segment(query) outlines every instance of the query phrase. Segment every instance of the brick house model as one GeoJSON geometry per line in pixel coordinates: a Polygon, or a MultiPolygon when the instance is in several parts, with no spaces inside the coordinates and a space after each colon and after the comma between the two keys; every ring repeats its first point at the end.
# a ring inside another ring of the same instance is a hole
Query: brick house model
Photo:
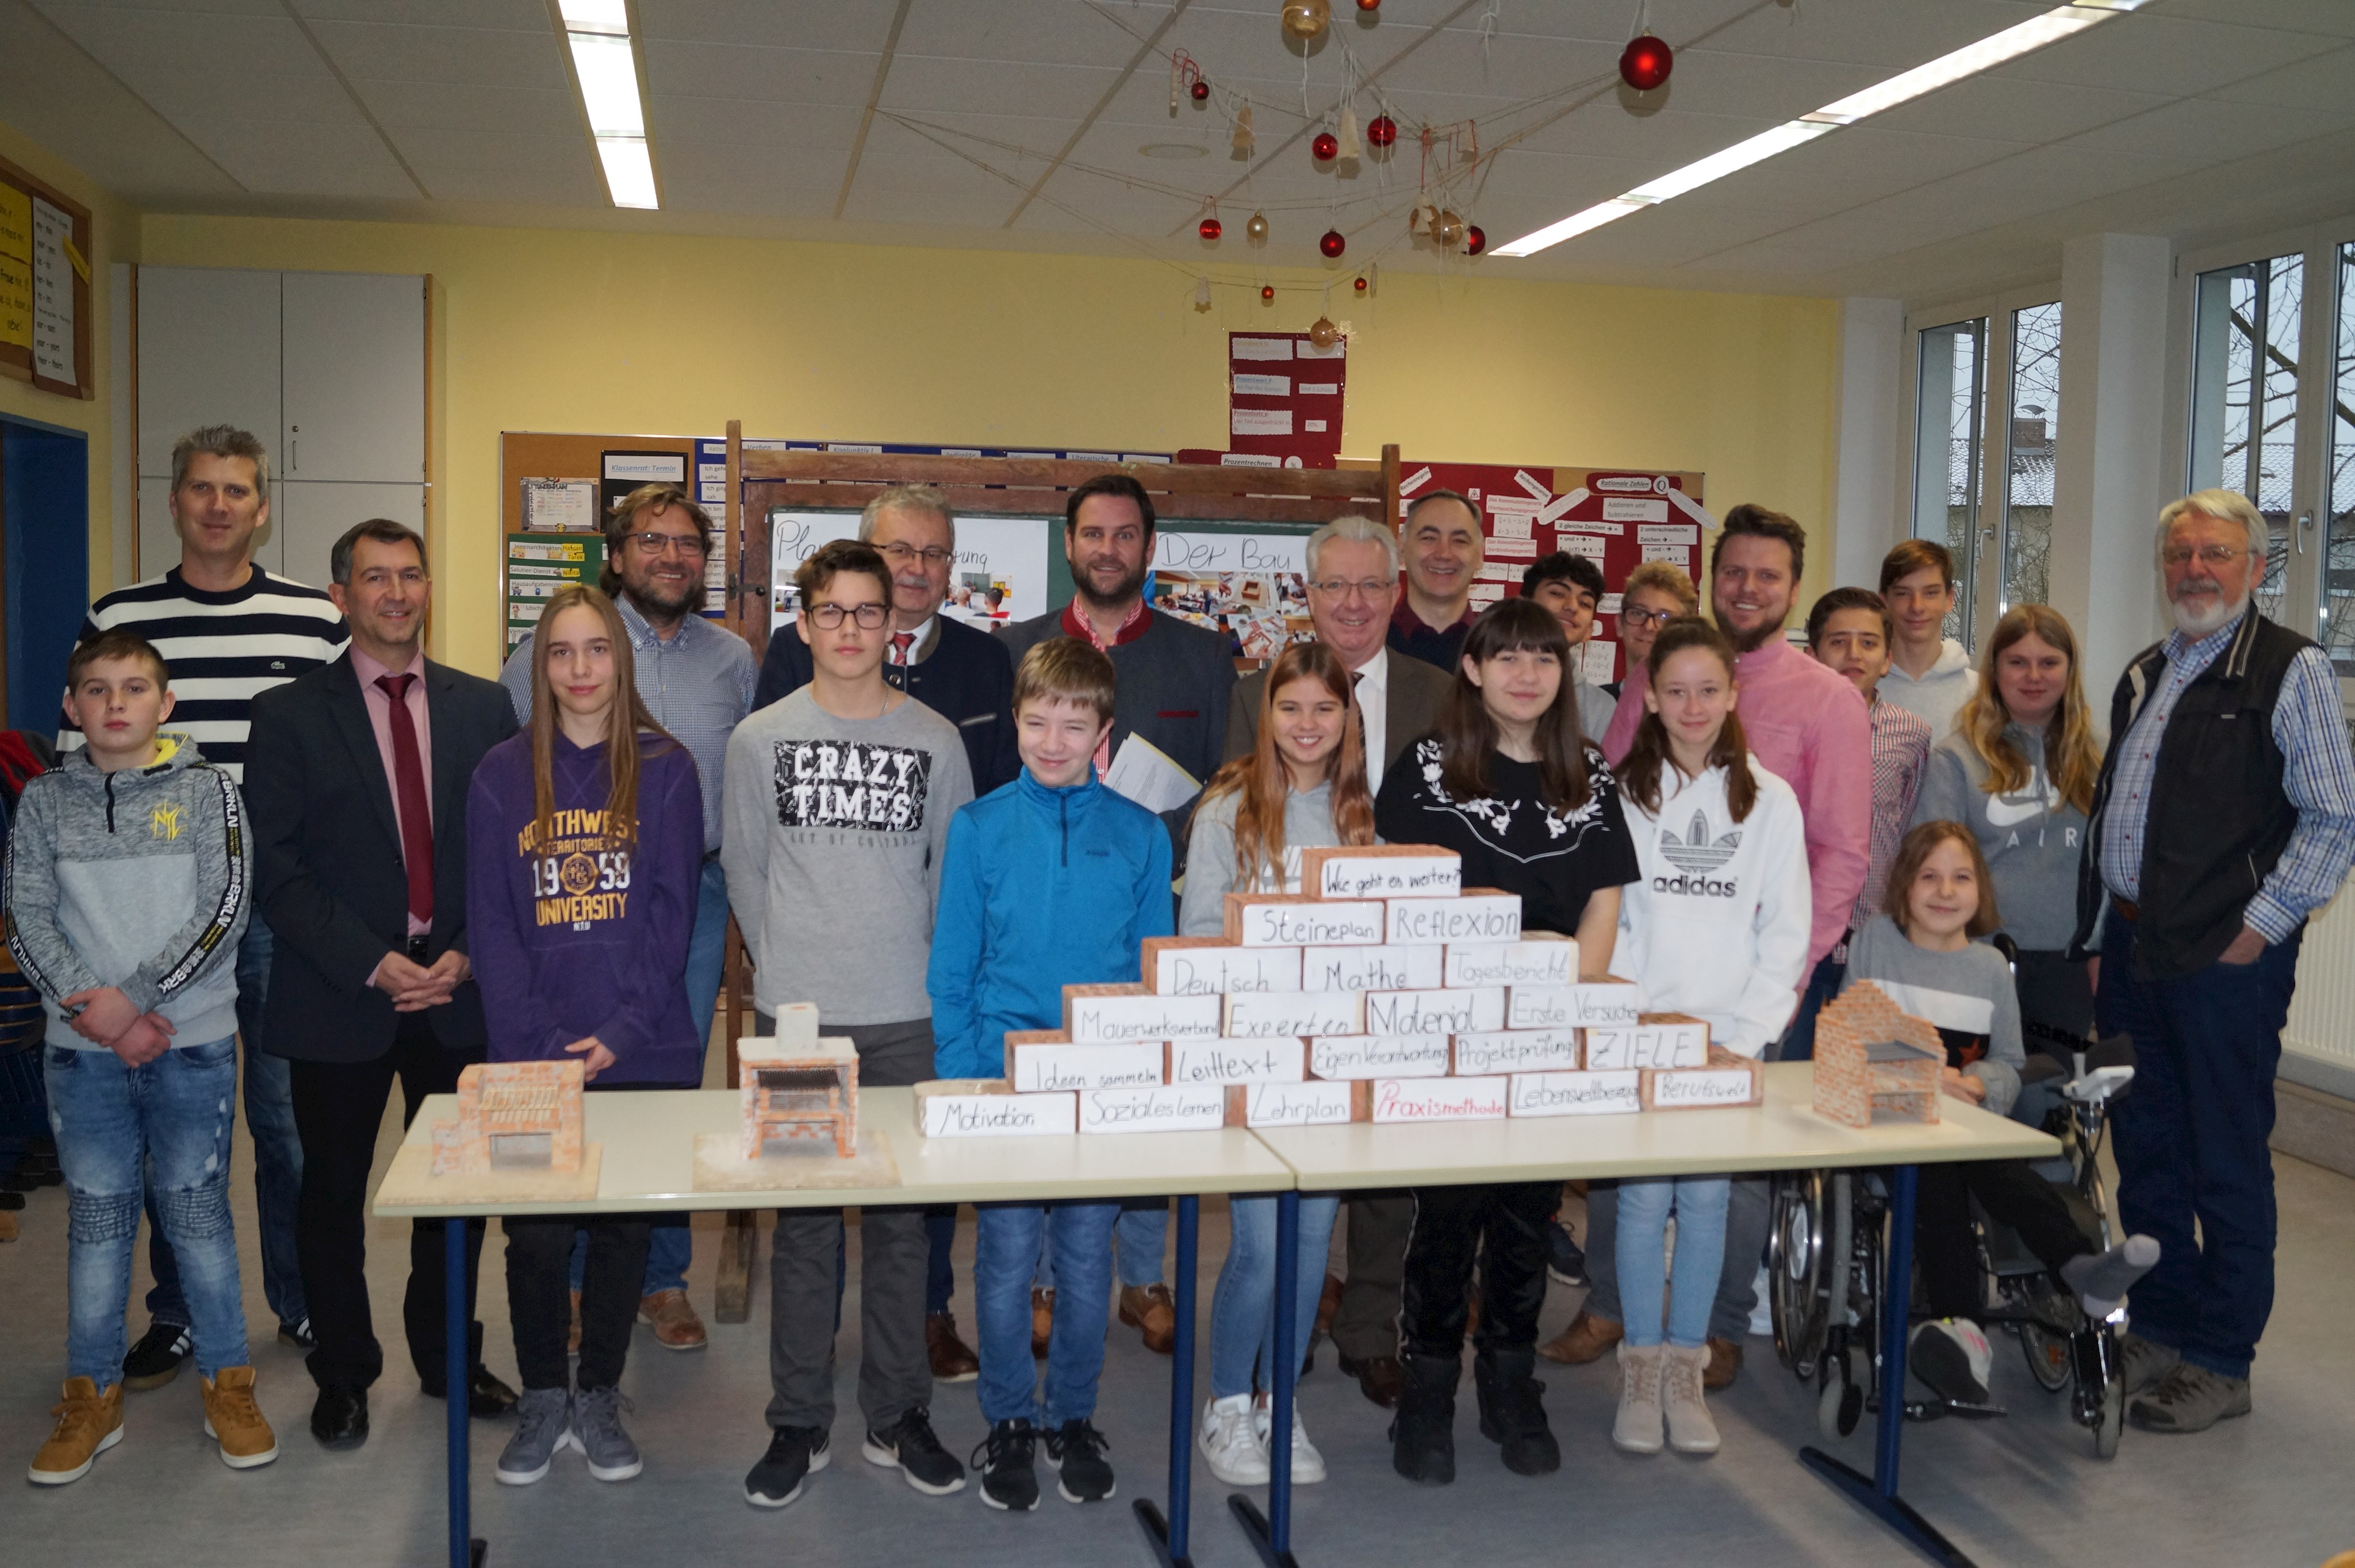
{"type": "Polygon", "coordinates": [[[1903,1012],[1875,984],[1862,981],[1823,1008],[1817,1016],[1813,1072],[1815,1110],[1832,1121],[1854,1127],[1870,1126],[1875,1107],[1883,1107],[1927,1124],[1939,1122],[1940,1079],[1947,1056],[1934,1025],[1903,1012]]]}
{"type": "Polygon", "coordinates": [[[741,1110],[741,1155],[747,1160],[758,1159],[772,1140],[831,1139],[839,1158],[853,1158],[858,1149],[858,1060],[852,1040],[840,1037],[815,1038],[813,1019],[810,1038],[805,1040],[785,1035],[786,1020],[780,1016],[778,1038],[745,1038],[739,1044],[739,1083],[741,1110]]]}
{"type": "Polygon", "coordinates": [[[544,1168],[561,1175],[578,1173],[581,1162],[583,1066],[580,1061],[527,1061],[470,1064],[461,1072],[457,1090],[458,1115],[454,1121],[436,1121],[432,1128],[432,1174],[480,1174],[497,1168],[544,1168]]]}

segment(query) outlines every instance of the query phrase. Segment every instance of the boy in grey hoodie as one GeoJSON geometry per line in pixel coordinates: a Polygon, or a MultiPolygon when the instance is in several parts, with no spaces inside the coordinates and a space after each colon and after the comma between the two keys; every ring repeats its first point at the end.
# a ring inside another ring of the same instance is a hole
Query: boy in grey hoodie
{"type": "Polygon", "coordinates": [[[152,1162],[158,1216],[178,1260],[191,1313],[206,1429],[230,1467],[253,1467],[276,1458],[275,1438],[255,1403],[227,1182],[237,1088],[235,956],[249,915],[250,856],[238,787],[184,736],[157,733],[173,705],[163,659],[142,637],[116,629],[80,645],[68,663],[68,703],[88,741],[56,771],[32,779],[22,794],[5,865],[5,931],[10,952],[46,1003],[45,1072],[69,1204],[68,1375],[55,1428],[27,1470],[36,1485],[75,1481],[121,1436],[124,1323],[145,1166],[152,1162]]]}

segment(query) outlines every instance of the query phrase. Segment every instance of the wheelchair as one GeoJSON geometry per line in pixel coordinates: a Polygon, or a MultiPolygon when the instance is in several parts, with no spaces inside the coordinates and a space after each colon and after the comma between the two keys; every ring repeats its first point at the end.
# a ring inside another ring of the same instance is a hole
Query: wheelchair
{"type": "MultiPolygon", "coordinates": [[[[1889,1199],[1880,1174],[1871,1171],[1818,1170],[1779,1173],[1774,1179],[1768,1253],[1769,1301],[1777,1356],[1801,1381],[1817,1386],[1817,1426],[1827,1439],[1847,1437],[1880,1399],[1880,1286],[1888,1242],[1889,1199]]],[[[2124,1307],[2100,1320],[2091,1320],[2012,1232],[1979,1214],[1976,1225],[1982,1276],[1980,1323],[1992,1334],[1999,1327],[2017,1338],[2032,1377],[2049,1393],[2070,1392],[2072,1418],[2092,1430],[2097,1456],[2114,1457],[2124,1424],[2125,1395],[2117,1343],[2126,1317],[2124,1307]]],[[[2023,1027],[2030,1037],[2069,1051],[2073,1072],[2043,1051],[2022,1072],[2023,1094],[2043,1085],[2058,1100],[2043,1125],[2062,1141],[2067,1175],[2054,1181],[2089,1242],[2105,1250],[2117,1240],[2098,1162],[2111,1104],[2133,1079],[2133,1046],[2125,1036],[2096,1041],[2030,1024],[2023,1027]]],[[[1907,1420],[2000,1417],[2004,1408],[1932,1398],[1903,1403],[1907,1420]]]]}

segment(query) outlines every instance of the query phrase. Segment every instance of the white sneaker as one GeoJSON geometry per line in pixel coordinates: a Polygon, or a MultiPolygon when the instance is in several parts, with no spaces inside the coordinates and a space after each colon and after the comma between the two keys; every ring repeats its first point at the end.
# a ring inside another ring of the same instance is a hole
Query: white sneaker
{"type": "Polygon", "coordinates": [[[1754,1304],[1748,1326],[1748,1334],[1757,1337],[1772,1337],[1774,1330],[1773,1317],[1770,1296],[1771,1283],[1767,1268],[1762,1263],[1754,1280],[1754,1304]]]}
{"type": "MultiPolygon", "coordinates": [[[[1293,1406],[1291,1424],[1291,1479],[1295,1485],[1322,1482],[1327,1477],[1327,1467],[1318,1450],[1309,1442],[1295,1397],[1293,1406]]],[[[1252,1413],[1253,1429],[1262,1445],[1269,1474],[1273,1474],[1272,1403],[1266,1394],[1256,1397],[1252,1413]]]]}
{"type": "Polygon", "coordinates": [[[1246,1393],[1207,1401],[1197,1442],[1216,1478],[1231,1486],[1265,1485],[1271,1477],[1269,1457],[1252,1414],[1252,1395],[1246,1393]]]}
{"type": "Polygon", "coordinates": [[[1981,1328],[1968,1318],[1945,1318],[1921,1324],[1913,1329],[1907,1362],[1913,1374],[1943,1399],[1958,1403],[1983,1404],[1989,1401],[1988,1381],[1992,1359],[1991,1348],[1981,1328]]]}

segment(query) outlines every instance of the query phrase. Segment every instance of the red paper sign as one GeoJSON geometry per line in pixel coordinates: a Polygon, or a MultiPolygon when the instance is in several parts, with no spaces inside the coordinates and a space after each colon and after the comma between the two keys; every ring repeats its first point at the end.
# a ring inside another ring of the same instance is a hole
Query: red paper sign
{"type": "Polygon", "coordinates": [[[1334,468],[1341,448],[1347,343],[1338,340],[1329,348],[1317,348],[1304,333],[1230,333],[1230,452],[1274,458],[1287,467],[1334,468]]]}

